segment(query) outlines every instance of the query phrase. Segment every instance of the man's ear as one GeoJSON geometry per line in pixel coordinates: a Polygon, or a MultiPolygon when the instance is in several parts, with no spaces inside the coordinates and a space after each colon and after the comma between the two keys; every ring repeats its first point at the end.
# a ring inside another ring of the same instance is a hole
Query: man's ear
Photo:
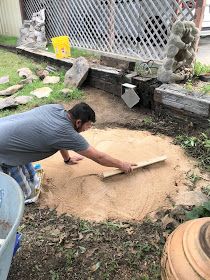
{"type": "Polygon", "coordinates": [[[82,124],[82,121],[79,119],[78,118],[75,122],[75,124],[76,128],[80,128],[82,124]]]}

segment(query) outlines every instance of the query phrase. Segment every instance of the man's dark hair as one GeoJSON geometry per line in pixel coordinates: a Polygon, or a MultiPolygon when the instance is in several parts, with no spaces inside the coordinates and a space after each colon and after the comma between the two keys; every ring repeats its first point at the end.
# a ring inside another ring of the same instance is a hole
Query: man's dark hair
{"type": "Polygon", "coordinates": [[[83,102],[77,104],[71,108],[68,112],[69,113],[70,113],[72,117],[76,120],[80,119],[82,122],[82,124],[89,121],[94,122],[96,121],[95,113],[93,109],[87,104],[83,102]]]}

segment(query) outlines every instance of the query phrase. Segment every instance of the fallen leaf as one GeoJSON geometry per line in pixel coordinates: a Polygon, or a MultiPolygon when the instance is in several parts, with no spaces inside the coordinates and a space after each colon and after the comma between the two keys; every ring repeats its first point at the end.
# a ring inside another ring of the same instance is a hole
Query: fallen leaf
{"type": "Polygon", "coordinates": [[[94,272],[98,270],[100,266],[100,262],[97,262],[95,265],[91,266],[90,270],[91,268],[91,272],[94,272]]]}

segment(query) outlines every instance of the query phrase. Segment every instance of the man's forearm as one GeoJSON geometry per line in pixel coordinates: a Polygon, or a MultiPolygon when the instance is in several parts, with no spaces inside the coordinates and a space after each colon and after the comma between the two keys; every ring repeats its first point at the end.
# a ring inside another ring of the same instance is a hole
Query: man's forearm
{"type": "Polygon", "coordinates": [[[68,150],[60,150],[60,152],[64,160],[65,161],[69,159],[70,157],[68,150]]]}
{"type": "Polygon", "coordinates": [[[104,166],[120,168],[122,167],[122,161],[119,160],[112,157],[107,154],[100,152],[101,153],[94,158],[92,158],[94,161],[104,166]]]}

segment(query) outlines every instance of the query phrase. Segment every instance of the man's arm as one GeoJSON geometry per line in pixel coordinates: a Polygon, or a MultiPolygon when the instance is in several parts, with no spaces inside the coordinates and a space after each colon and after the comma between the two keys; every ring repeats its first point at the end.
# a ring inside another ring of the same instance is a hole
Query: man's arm
{"type": "Polygon", "coordinates": [[[90,146],[89,148],[83,151],[78,152],[79,154],[88,158],[104,166],[113,167],[114,167],[118,168],[127,173],[132,171],[132,166],[136,166],[136,164],[132,163],[124,162],[114,158],[105,153],[101,152],[90,146]]]}
{"type": "Polygon", "coordinates": [[[61,150],[60,151],[60,152],[62,156],[65,163],[71,165],[79,163],[77,162],[79,161],[83,159],[84,158],[80,156],[76,156],[70,157],[68,150],[63,150],[65,149],[61,150]]]}

